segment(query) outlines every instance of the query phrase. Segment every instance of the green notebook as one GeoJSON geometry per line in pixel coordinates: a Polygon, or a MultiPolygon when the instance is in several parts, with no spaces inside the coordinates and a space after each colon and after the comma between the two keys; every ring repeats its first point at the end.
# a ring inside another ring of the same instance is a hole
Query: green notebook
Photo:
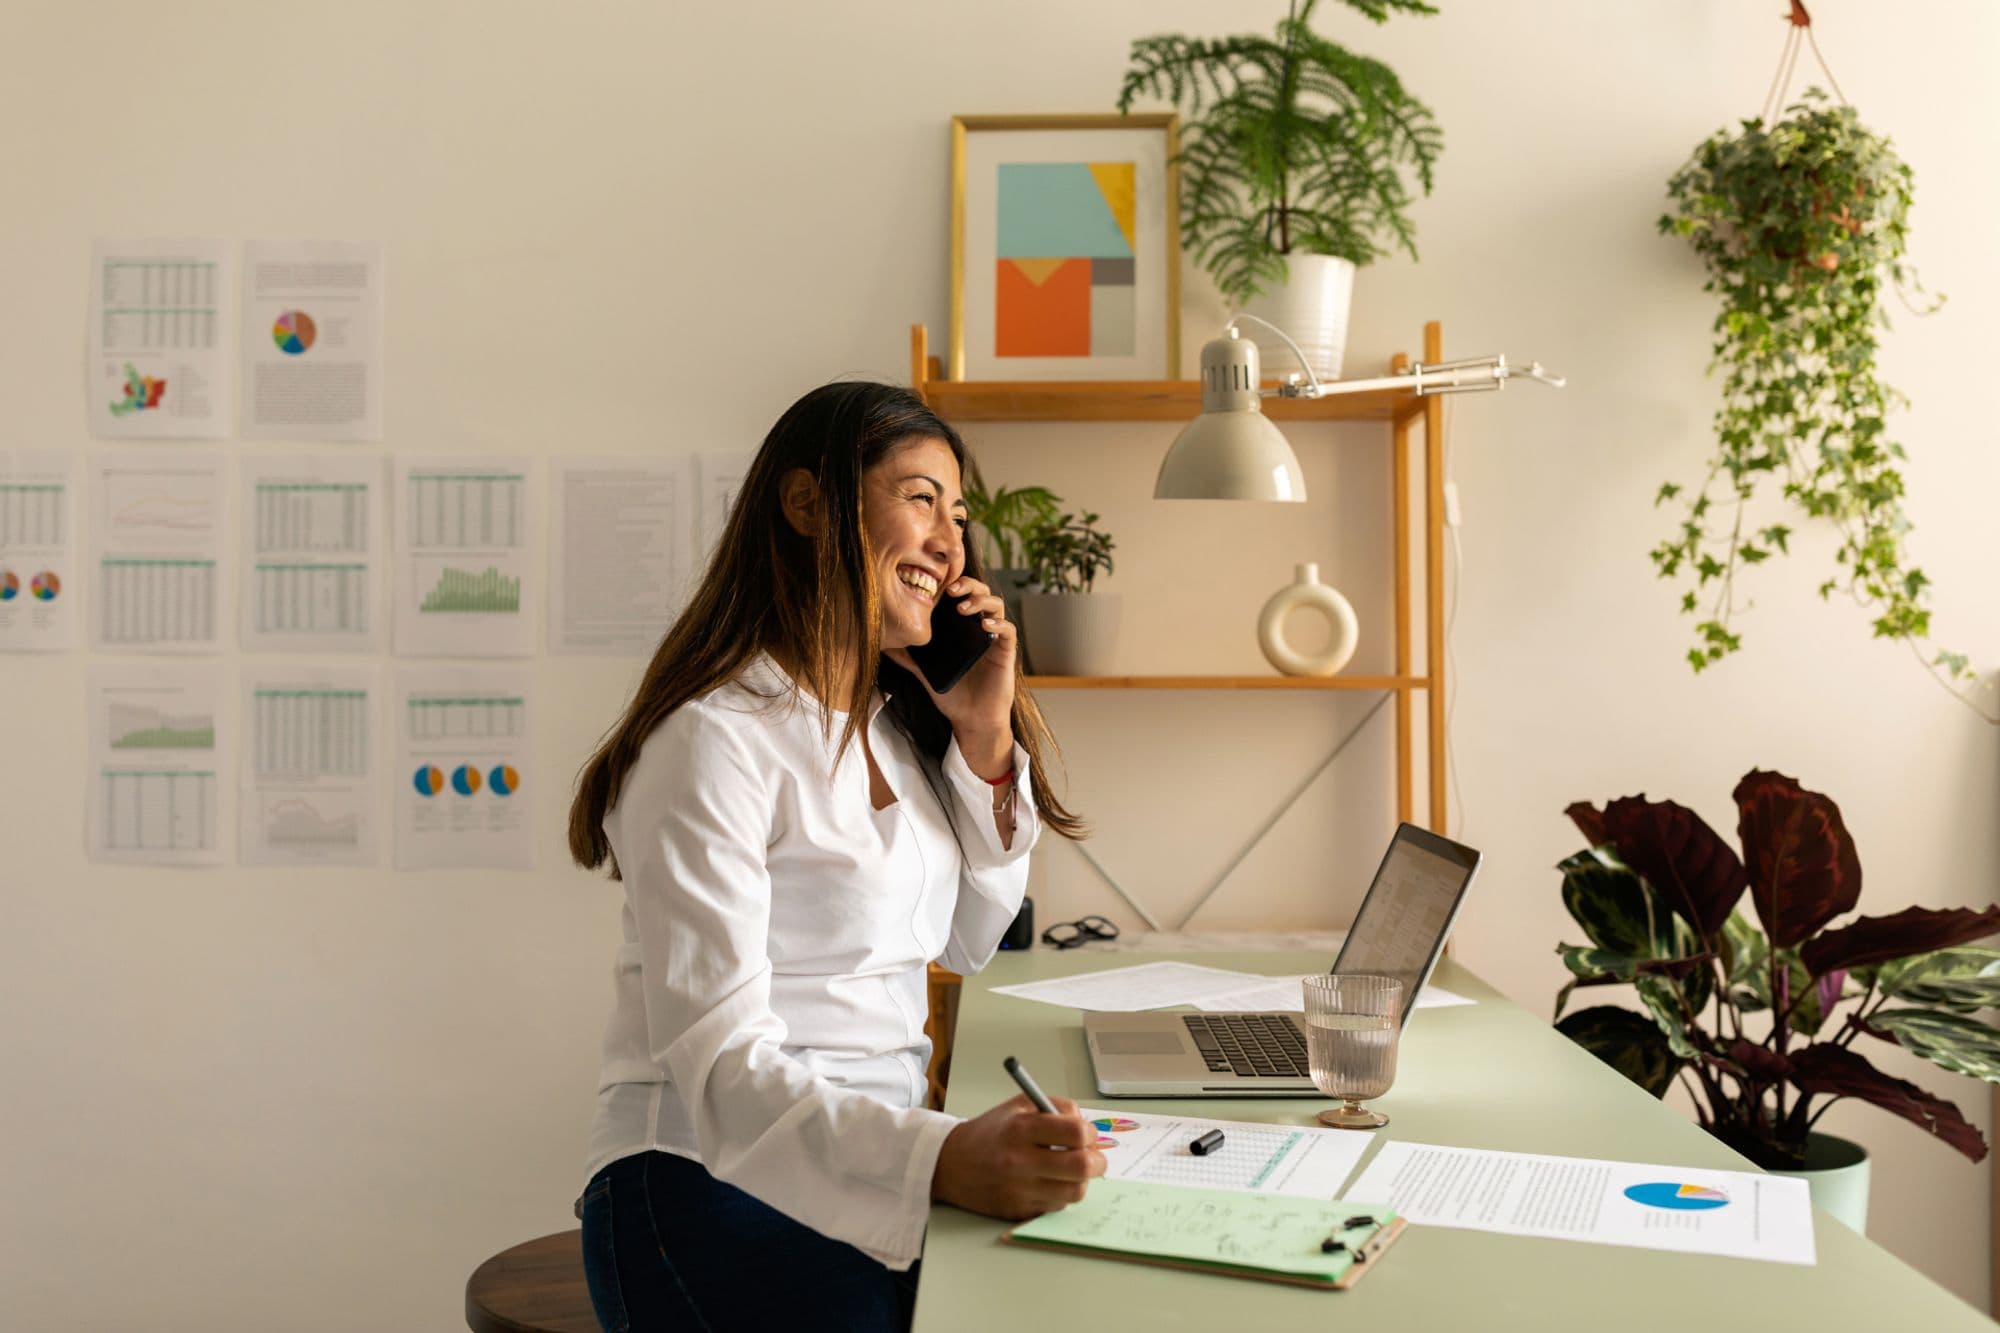
{"type": "Polygon", "coordinates": [[[1389,1207],[1121,1180],[1098,1180],[1091,1185],[1084,1201],[1017,1226],[1005,1238],[1012,1243],[1327,1289],[1345,1289],[1366,1274],[1406,1225],[1389,1207]],[[1343,1245],[1329,1252],[1322,1246],[1331,1236],[1343,1245]]]}

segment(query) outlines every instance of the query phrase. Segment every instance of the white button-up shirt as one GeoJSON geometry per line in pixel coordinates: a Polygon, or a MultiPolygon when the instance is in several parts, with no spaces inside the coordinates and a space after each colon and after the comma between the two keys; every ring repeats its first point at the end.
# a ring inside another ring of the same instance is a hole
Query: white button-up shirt
{"type": "Polygon", "coordinates": [[[925,1109],[927,962],[970,973],[987,963],[1024,897],[1030,850],[1039,834],[1025,750],[1014,747],[1016,825],[1010,848],[1000,845],[990,785],[972,772],[953,741],[940,767],[924,762],[874,698],[866,736],[895,801],[873,809],[866,758],[857,743],[832,764],[845,714],[833,713],[833,741],[821,736],[822,709],[762,654],[732,683],[675,709],[645,742],[604,825],[627,891],[588,1174],[617,1159],[655,1148],[702,1162],[713,1175],[828,1236],[850,1243],[894,1269],[906,1269],[920,1253],[936,1156],[956,1118],[925,1109]],[[952,804],[953,829],[924,769],[952,804]]]}

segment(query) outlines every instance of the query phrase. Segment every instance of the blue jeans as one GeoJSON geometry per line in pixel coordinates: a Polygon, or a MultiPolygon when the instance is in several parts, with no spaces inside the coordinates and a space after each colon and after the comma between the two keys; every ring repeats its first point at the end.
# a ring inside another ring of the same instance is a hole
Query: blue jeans
{"type": "Polygon", "coordinates": [[[589,1293],[598,1320],[609,1333],[685,1328],[709,1333],[792,1328],[885,1333],[910,1327],[918,1270],[898,1274],[844,1242],[833,1240],[713,1177],[702,1164],[662,1152],[646,1152],[614,1161],[593,1177],[582,1198],[582,1246],[589,1293]]]}

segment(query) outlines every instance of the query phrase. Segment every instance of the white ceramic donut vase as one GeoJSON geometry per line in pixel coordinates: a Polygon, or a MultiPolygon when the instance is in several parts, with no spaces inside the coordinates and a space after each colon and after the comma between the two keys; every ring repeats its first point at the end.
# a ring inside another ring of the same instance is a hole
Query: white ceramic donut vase
{"type": "Polygon", "coordinates": [[[1273,595],[1260,612],[1258,627],[1259,643],[1264,655],[1280,673],[1298,676],[1332,676],[1349,661],[1358,643],[1358,621],[1352,606],[1340,592],[1319,581],[1316,563],[1298,564],[1296,580],[1273,595]],[[1292,613],[1307,607],[1326,616],[1333,630],[1333,642],[1323,653],[1308,655],[1295,650],[1285,638],[1285,628],[1292,613]]]}

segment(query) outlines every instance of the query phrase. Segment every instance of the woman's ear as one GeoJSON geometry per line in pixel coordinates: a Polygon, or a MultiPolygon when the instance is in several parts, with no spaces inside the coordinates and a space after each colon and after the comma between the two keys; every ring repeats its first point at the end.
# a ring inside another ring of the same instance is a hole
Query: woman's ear
{"type": "Polygon", "coordinates": [[[780,483],[780,497],[782,510],[790,526],[801,535],[810,538],[819,535],[822,521],[822,507],[819,487],[811,473],[802,468],[794,468],[783,476],[780,483]]]}

